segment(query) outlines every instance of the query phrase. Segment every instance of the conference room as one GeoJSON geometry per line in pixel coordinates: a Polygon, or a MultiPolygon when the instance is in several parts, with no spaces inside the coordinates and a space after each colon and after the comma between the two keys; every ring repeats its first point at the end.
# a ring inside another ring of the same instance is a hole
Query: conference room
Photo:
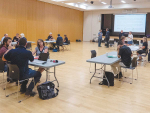
{"type": "Polygon", "coordinates": [[[0,113],[72,113],[80,113],[84,112],[89,113],[98,113],[102,112],[107,113],[150,113],[149,102],[149,91],[150,55],[149,51],[150,41],[150,0],[0,0],[0,106],[0,113]]]}

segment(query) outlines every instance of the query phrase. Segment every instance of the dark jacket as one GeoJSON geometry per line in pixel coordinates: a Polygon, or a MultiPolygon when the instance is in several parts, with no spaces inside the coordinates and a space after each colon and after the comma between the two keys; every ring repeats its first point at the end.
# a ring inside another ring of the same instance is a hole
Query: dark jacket
{"type": "Polygon", "coordinates": [[[123,32],[122,34],[120,31],[119,35],[119,39],[121,39],[122,36],[125,36],[123,32]]]}
{"type": "Polygon", "coordinates": [[[58,35],[56,43],[58,46],[60,43],[61,41],[63,45],[63,39],[60,35],[59,37],[58,35]]]}
{"type": "Polygon", "coordinates": [[[105,40],[107,40],[107,42],[110,38],[110,33],[111,32],[107,31],[105,36],[105,40]]]}

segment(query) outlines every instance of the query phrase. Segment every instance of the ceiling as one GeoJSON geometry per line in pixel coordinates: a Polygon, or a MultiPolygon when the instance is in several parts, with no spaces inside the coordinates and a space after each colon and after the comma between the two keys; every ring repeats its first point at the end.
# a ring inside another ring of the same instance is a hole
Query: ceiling
{"type": "Polygon", "coordinates": [[[62,6],[71,8],[83,11],[98,10],[103,10],[118,9],[126,9],[141,8],[150,8],[150,0],[134,0],[136,1],[132,0],[112,0],[112,8],[109,8],[110,4],[110,0],[39,0],[37,1],[41,1],[54,4],[62,6]],[[93,4],[91,4],[91,1],[93,1],[93,4]]]}

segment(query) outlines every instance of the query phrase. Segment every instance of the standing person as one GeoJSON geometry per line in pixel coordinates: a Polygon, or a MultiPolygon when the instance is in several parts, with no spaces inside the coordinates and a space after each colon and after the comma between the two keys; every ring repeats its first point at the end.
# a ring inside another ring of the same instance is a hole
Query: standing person
{"type": "Polygon", "coordinates": [[[52,35],[52,32],[50,32],[48,37],[47,40],[48,41],[52,41],[54,39],[52,35]]]}
{"type": "Polygon", "coordinates": [[[141,54],[146,53],[147,49],[148,49],[148,45],[147,38],[145,37],[143,37],[143,46],[139,48],[142,50],[137,51],[137,56],[140,58],[137,60],[142,60],[142,58],[141,54]]]}
{"type": "Polygon", "coordinates": [[[67,44],[68,44],[68,39],[67,35],[64,35],[65,39],[64,37],[64,43],[67,44]]]}
{"type": "Polygon", "coordinates": [[[9,36],[7,35],[9,34],[4,34],[4,36],[1,40],[1,43],[3,43],[4,38],[9,36]]]}
{"type": "Polygon", "coordinates": [[[13,42],[18,42],[20,38],[18,32],[14,38],[13,37],[13,42]]]}
{"type": "Polygon", "coordinates": [[[128,44],[131,45],[132,45],[133,41],[133,36],[131,30],[128,35],[128,44]]]}
{"type": "Polygon", "coordinates": [[[98,47],[101,47],[102,36],[103,36],[102,30],[99,30],[98,37],[98,47]]]}
{"type": "Polygon", "coordinates": [[[105,37],[106,47],[109,48],[109,45],[110,33],[108,28],[106,28],[106,33],[105,37]]]}
{"type": "Polygon", "coordinates": [[[12,65],[13,64],[17,65],[19,69],[20,80],[24,80],[22,83],[20,91],[21,93],[25,93],[25,95],[27,95],[34,96],[36,93],[32,91],[34,87],[34,83],[35,81],[35,86],[38,81],[39,83],[39,81],[41,77],[41,72],[40,70],[36,71],[29,68],[28,66],[28,62],[31,61],[31,62],[34,61],[34,58],[31,51],[26,50],[27,40],[25,38],[21,38],[19,41],[19,47],[17,49],[13,49],[8,52],[5,53],[3,57],[3,61],[10,61],[12,65]],[[28,80],[27,80],[24,79],[32,78],[30,77],[34,77],[34,82],[32,80],[31,82],[28,87],[29,88],[25,88],[27,87],[28,80]]]}
{"type": "Polygon", "coordinates": [[[125,36],[123,30],[121,30],[121,32],[119,34],[119,38],[120,40],[122,36],[125,36]]]}

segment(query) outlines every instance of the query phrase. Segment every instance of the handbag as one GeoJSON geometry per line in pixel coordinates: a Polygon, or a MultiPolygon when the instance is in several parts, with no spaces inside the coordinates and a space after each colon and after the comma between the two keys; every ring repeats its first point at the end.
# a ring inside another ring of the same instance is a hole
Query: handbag
{"type": "Polygon", "coordinates": [[[52,98],[56,98],[54,97],[58,96],[58,94],[59,90],[56,88],[55,87],[54,83],[53,83],[49,81],[45,82],[37,86],[37,89],[39,94],[39,98],[41,98],[43,100],[51,99],[52,98]],[[56,94],[54,90],[56,89],[56,94]]]}

